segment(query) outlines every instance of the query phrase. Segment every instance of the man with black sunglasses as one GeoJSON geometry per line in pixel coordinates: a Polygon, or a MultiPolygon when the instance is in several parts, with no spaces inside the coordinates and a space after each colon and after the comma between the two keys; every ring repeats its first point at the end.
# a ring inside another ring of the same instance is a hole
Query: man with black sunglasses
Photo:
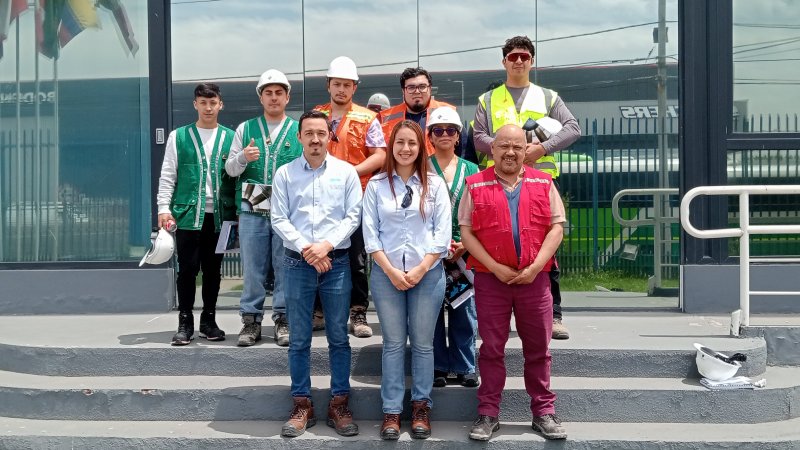
{"type": "MultiPolygon", "coordinates": [[[[382,125],[385,136],[389,136],[395,125],[403,120],[410,120],[417,123],[424,131],[431,112],[440,107],[448,107],[456,110],[453,105],[435,100],[432,96],[432,77],[424,68],[406,68],[401,75],[400,80],[401,89],[403,94],[403,103],[382,111],[378,117],[382,125]]],[[[430,142],[426,139],[425,146],[428,155],[432,155],[435,151],[430,142]]]]}
{"type": "MultiPolygon", "coordinates": [[[[475,150],[491,157],[491,147],[497,132],[503,125],[514,124],[521,127],[529,119],[537,120],[546,117],[551,117],[562,124],[562,130],[552,136],[545,142],[539,142],[535,139],[527,144],[524,164],[548,173],[556,184],[559,173],[555,152],[565,149],[580,137],[580,126],[557,92],[541,87],[530,82],[529,75],[533,65],[535,54],[534,45],[527,36],[516,36],[507,40],[502,49],[503,58],[502,62],[507,74],[506,83],[481,95],[476,110],[473,131],[475,150]]],[[[553,302],[553,339],[569,339],[569,332],[562,322],[561,300],[558,268],[556,264],[549,273],[553,302]]]]}

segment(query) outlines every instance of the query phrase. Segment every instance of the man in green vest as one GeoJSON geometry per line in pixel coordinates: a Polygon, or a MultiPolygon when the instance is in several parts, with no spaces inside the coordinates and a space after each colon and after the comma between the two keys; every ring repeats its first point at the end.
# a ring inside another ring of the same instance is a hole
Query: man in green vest
{"type": "MultiPolygon", "coordinates": [[[[495,134],[504,124],[515,124],[521,127],[529,119],[536,120],[545,117],[551,117],[562,124],[562,130],[552,136],[545,142],[535,140],[527,145],[524,163],[550,174],[555,184],[559,171],[554,153],[566,148],[579,138],[581,131],[577,121],[556,92],[536,85],[529,81],[529,74],[533,65],[535,53],[534,45],[527,36],[516,36],[507,40],[502,49],[503,58],[502,62],[507,74],[506,83],[479,96],[474,123],[474,144],[477,151],[490,156],[495,134]]],[[[553,299],[553,320],[552,339],[569,339],[569,332],[562,322],[561,302],[558,267],[554,266],[550,273],[551,288],[553,299]]]]}
{"type": "Polygon", "coordinates": [[[291,86],[286,76],[278,70],[270,69],[262,74],[256,86],[256,90],[263,108],[263,114],[244,122],[237,127],[230,154],[225,168],[229,175],[237,178],[236,187],[239,218],[239,236],[244,282],[240,303],[240,312],[243,324],[238,341],[238,346],[251,346],[261,339],[261,326],[268,274],[271,267],[274,273],[273,305],[274,339],[279,346],[289,346],[289,332],[283,282],[283,243],[280,237],[273,232],[270,219],[272,179],[276,169],[302,155],[302,147],[297,138],[297,121],[286,115],[285,111],[290,99],[291,86]]]}
{"type": "Polygon", "coordinates": [[[234,135],[233,131],[218,124],[218,115],[223,105],[219,88],[216,84],[207,83],[196,86],[194,94],[194,107],[198,113],[198,121],[172,131],[168,137],[161,173],[157,198],[159,227],[171,230],[175,228],[178,259],[177,289],[179,309],[179,329],[172,339],[172,345],[188,345],[192,339],[194,332],[194,320],[192,310],[195,298],[197,274],[202,270],[202,292],[203,308],[200,320],[200,337],[213,341],[223,341],[226,335],[215,323],[215,311],[221,278],[222,254],[215,253],[221,225],[224,220],[235,220],[234,180],[225,173],[224,167],[234,135]]]}

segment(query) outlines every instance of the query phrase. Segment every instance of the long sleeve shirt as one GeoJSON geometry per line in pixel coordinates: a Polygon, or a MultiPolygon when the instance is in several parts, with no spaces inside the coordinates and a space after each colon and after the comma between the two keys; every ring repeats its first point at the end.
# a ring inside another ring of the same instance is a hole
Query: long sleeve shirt
{"type": "MultiPolygon", "coordinates": [[[[179,175],[178,170],[178,156],[176,144],[177,139],[175,130],[172,130],[168,137],[165,148],[165,153],[162,165],[157,198],[158,214],[167,214],[171,213],[170,206],[179,175]]],[[[198,127],[197,130],[200,137],[207,161],[210,161],[213,151],[213,147],[219,127],[208,129],[198,127]]],[[[206,189],[205,212],[214,212],[214,195],[212,187],[212,170],[207,170],[206,189]]]]}
{"type": "Polygon", "coordinates": [[[426,254],[440,254],[440,259],[445,257],[451,242],[452,230],[452,212],[448,189],[444,181],[437,175],[433,173],[428,174],[428,191],[424,200],[420,198],[421,183],[416,173],[407,180],[412,193],[411,201],[407,208],[402,207],[403,199],[407,194],[406,183],[396,174],[389,178],[385,172],[375,176],[368,182],[364,196],[362,226],[366,253],[372,253],[383,250],[393,267],[404,271],[408,271],[421,263],[426,254]],[[420,201],[424,201],[425,209],[425,218],[420,214],[420,201]],[[395,196],[391,193],[389,181],[394,185],[395,196]]]}
{"type": "Polygon", "coordinates": [[[299,252],[310,244],[327,241],[336,249],[350,248],[350,237],[360,224],[362,194],[360,180],[353,166],[328,154],[321,166],[315,169],[310,166],[304,155],[277,169],[273,181],[271,220],[273,229],[282,239],[286,248],[299,252]]]}

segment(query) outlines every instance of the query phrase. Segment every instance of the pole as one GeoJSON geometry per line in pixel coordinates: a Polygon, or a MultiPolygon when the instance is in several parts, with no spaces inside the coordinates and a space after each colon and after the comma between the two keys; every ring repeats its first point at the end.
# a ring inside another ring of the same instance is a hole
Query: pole
{"type": "Polygon", "coordinates": [[[417,58],[417,67],[420,67],[420,26],[419,22],[420,18],[419,9],[419,0],[416,0],[416,30],[417,58]]]}
{"type": "Polygon", "coordinates": [[[306,69],[305,48],[304,7],[304,0],[301,0],[301,28],[302,60],[302,102],[303,104],[302,111],[306,111],[306,69]]]}
{"type": "MultiPolygon", "coordinates": [[[[666,112],[666,18],[666,0],[659,0],[658,7],[658,52],[657,75],[657,91],[658,103],[657,107],[659,170],[659,188],[669,188],[667,155],[666,112]]],[[[662,247],[665,243],[664,234],[664,226],[657,221],[654,230],[654,284],[657,289],[661,287],[663,256],[662,247]]],[[[664,199],[660,196],[655,197],[654,213],[658,219],[664,216],[664,199]]]]}
{"type": "MultiPolygon", "coordinates": [[[[534,42],[538,47],[538,0],[534,0],[534,42]]],[[[534,58],[534,84],[538,84],[538,58],[534,58]]]]}
{"type": "Polygon", "coordinates": [[[54,137],[52,155],[50,167],[52,168],[48,171],[49,200],[48,202],[55,206],[55,221],[52,225],[49,221],[50,216],[48,213],[48,231],[52,226],[52,235],[55,236],[52,252],[52,260],[57,262],[59,258],[58,239],[58,210],[57,206],[60,200],[58,194],[59,190],[60,154],[60,136],[59,113],[59,95],[58,72],[58,59],[54,59],[53,65],[54,89],[54,137]]]}
{"type": "Polygon", "coordinates": [[[16,206],[15,224],[16,238],[16,262],[21,261],[22,253],[21,217],[22,213],[21,207],[23,186],[22,182],[23,178],[22,157],[23,157],[22,142],[21,107],[20,57],[20,22],[18,19],[16,22],[16,82],[17,94],[16,98],[17,128],[16,142],[17,158],[16,162],[17,168],[17,174],[16,178],[17,182],[15,207],[16,206]]]}
{"type": "MultiPolygon", "coordinates": [[[[40,193],[41,169],[41,108],[39,95],[40,93],[40,78],[39,67],[38,46],[34,38],[34,59],[35,81],[34,91],[35,119],[36,124],[34,132],[34,148],[32,165],[33,173],[32,187],[33,189],[33,197],[31,215],[33,221],[34,241],[33,260],[37,262],[40,258],[39,252],[40,250],[40,226],[41,218],[40,214],[41,202],[40,193]]],[[[36,0],[33,5],[38,9],[40,1],[36,0]]]]}

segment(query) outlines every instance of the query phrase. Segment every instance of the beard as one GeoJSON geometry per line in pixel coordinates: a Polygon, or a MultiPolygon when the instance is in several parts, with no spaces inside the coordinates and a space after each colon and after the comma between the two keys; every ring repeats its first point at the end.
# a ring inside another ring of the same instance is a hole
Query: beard
{"type": "Polygon", "coordinates": [[[332,97],[332,102],[336,104],[341,106],[346,105],[351,101],[351,99],[345,100],[340,100],[335,97],[332,97]]]}
{"type": "Polygon", "coordinates": [[[420,102],[416,102],[415,104],[409,105],[407,104],[408,109],[412,112],[415,113],[419,113],[423,111],[424,111],[426,106],[420,102]]]}

